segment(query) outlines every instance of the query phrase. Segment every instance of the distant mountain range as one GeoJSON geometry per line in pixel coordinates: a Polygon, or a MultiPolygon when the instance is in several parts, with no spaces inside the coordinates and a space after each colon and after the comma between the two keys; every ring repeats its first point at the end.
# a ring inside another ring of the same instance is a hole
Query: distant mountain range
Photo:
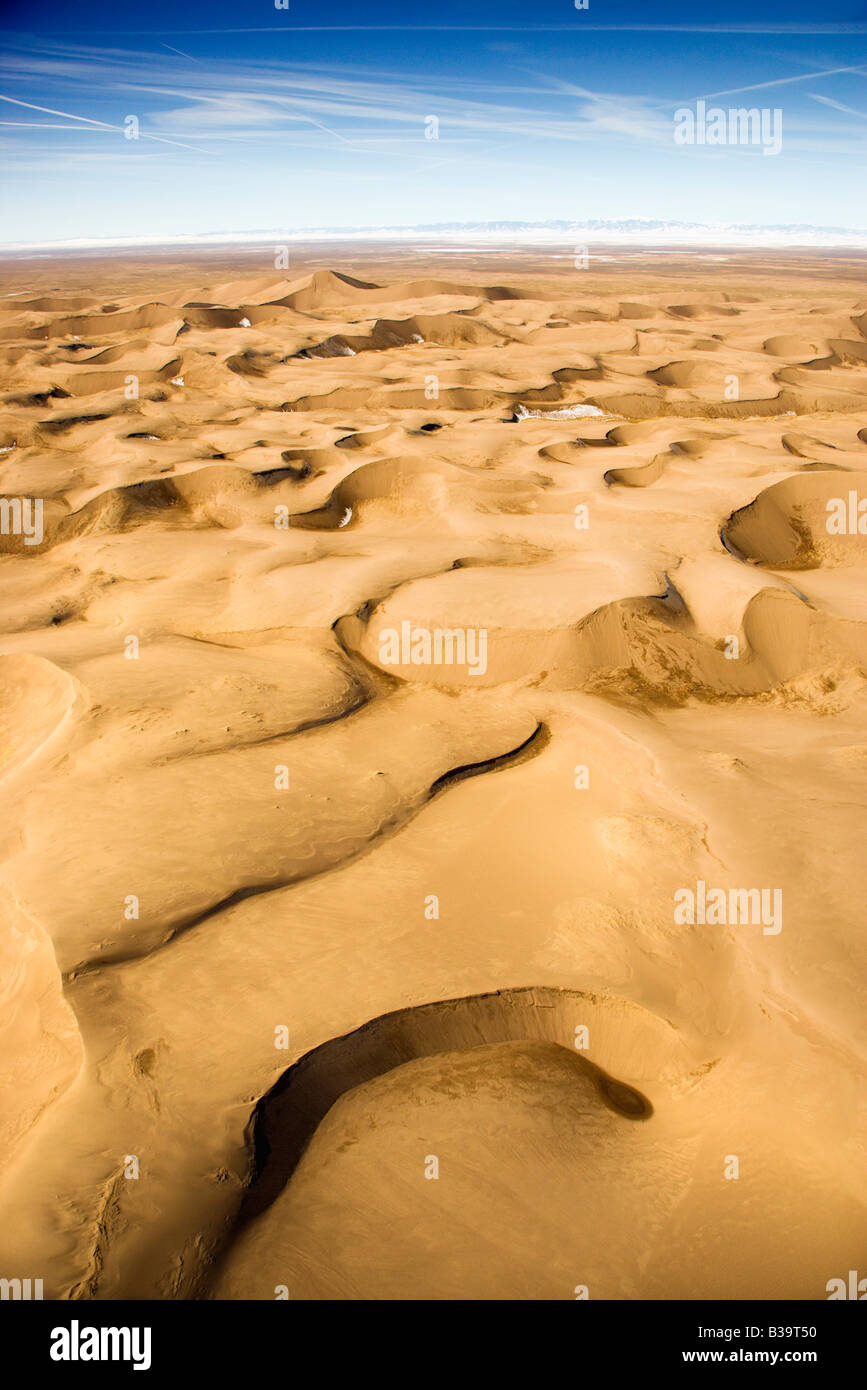
{"type": "Polygon", "coordinates": [[[158,235],[82,238],[48,242],[8,242],[0,245],[0,251],[51,251],[195,245],[320,242],[352,240],[439,243],[452,249],[475,249],[488,243],[499,248],[506,244],[563,246],[624,245],[654,247],[687,246],[722,248],[755,247],[759,248],[810,247],[867,249],[867,228],[823,227],[806,224],[783,224],[764,227],[730,223],[697,223],[639,219],[611,220],[592,219],[584,221],[559,220],[542,222],[504,221],[426,224],[409,226],[324,227],[289,230],[280,228],[196,233],[170,236],[158,235]]]}

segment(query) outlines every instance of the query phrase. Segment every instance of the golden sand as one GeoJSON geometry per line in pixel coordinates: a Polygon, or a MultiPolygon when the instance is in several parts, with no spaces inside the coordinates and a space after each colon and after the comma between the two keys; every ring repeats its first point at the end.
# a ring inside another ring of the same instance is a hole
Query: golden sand
{"type": "Polygon", "coordinates": [[[843,255],[620,256],[583,273],[540,255],[435,257],[345,246],[270,272],[264,254],[6,261],[0,269],[0,769],[4,814],[0,854],[0,1274],[43,1278],[51,1298],[825,1298],[828,1281],[863,1263],[867,945],[863,922],[867,500],[867,301],[862,263],[843,255]]]}

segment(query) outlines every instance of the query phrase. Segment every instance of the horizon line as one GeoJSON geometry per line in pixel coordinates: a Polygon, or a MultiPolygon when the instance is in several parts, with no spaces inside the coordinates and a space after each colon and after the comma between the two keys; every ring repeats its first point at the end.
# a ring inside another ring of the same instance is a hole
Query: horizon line
{"type": "Polygon", "coordinates": [[[51,240],[20,240],[0,242],[0,253],[234,245],[268,243],[313,243],[360,240],[388,242],[401,238],[424,240],[462,238],[504,242],[513,234],[541,233],[538,244],[562,244],[580,233],[590,234],[606,245],[658,245],[661,237],[665,244],[776,249],[787,247],[867,249],[867,228],[796,223],[764,224],[666,221],[648,218],[592,219],[551,219],[538,223],[501,219],[486,221],[430,223],[410,225],[324,226],[301,228],[257,228],[171,234],[87,236],[51,240]],[[605,233],[613,234],[613,240],[605,241],[605,233]]]}

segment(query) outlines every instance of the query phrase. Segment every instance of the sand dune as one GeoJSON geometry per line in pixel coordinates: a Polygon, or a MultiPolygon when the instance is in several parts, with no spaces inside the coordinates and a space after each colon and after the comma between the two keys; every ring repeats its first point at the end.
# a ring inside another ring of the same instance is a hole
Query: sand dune
{"type": "Polygon", "coordinates": [[[42,1275],[50,1298],[426,1298],[672,1298],[815,1298],[863,1256],[867,959],[859,894],[867,690],[867,319],[861,285],[808,256],[732,257],[718,266],[662,257],[587,273],[507,261],[490,275],[461,255],[444,267],[396,248],[390,265],[361,250],[351,265],[307,259],[286,275],[238,254],[4,266],[11,296],[0,301],[0,772],[7,814],[0,840],[1,1073],[8,1100],[0,1118],[0,1274],[42,1275]],[[781,891],[781,920],[679,921],[676,895],[701,885],[731,895],[781,891]]]}
{"type": "Polygon", "coordinates": [[[867,519],[862,530],[857,529],[860,513],[850,514],[849,494],[854,490],[858,497],[867,497],[867,471],[832,469],[785,479],[762,491],[750,505],[733,514],[724,528],[725,540],[753,562],[781,569],[808,569],[824,565],[850,564],[863,566],[867,558],[867,519]],[[838,515],[842,517],[841,532],[829,531],[829,524],[838,515]],[[843,480],[836,475],[840,470],[848,474],[843,480]]]}

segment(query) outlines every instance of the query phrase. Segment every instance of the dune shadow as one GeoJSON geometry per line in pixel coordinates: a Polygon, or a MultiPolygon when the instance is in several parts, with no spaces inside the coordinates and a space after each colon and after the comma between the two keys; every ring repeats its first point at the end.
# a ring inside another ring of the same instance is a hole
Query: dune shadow
{"type": "Polygon", "coordinates": [[[471,1049],[485,1044],[522,1041],[547,1041],[562,1045],[593,1081],[601,1103],[628,1120],[645,1120],[654,1113],[650,1101],[638,1090],[612,1077],[575,1049],[575,1029],[585,1018],[587,996],[578,991],[545,987],[506,990],[426,1004],[382,1015],[348,1034],[319,1045],[286,1070],[256,1106],[246,1132],[250,1158],[250,1176],[232,1236],[267,1209],[285,1188],[322,1120],[343,1094],[417,1058],[471,1049]]]}

